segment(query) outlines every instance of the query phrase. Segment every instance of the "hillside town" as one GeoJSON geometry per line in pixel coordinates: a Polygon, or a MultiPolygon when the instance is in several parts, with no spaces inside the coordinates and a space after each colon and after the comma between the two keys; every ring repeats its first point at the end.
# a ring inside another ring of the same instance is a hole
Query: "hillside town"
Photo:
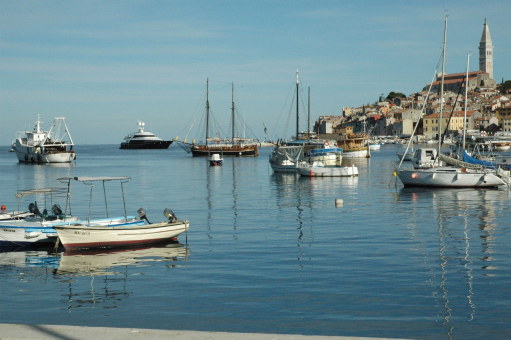
{"type": "Polygon", "coordinates": [[[510,81],[502,81],[499,85],[493,78],[493,46],[488,25],[485,20],[479,48],[479,70],[468,72],[444,75],[444,82],[443,99],[440,92],[441,72],[432,84],[426,84],[422,90],[408,96],[398,93],[391,92],[387,97],[381,96],[374,104],[368,104],[357,107],[342,107],[342,115],[321,115],[315,123],[313,130],[320,138],[334,138],[348,132],[369,134],[373,136],[391,136],[401,138],[408,138],[414,135],[414,141],[421,142],[438,139],[439,135],[440,101],[443,100],[442,131],[447,126],[447,135],[456,136],[461,134],[464,126],[464,118],[466,114],[466,131],[481,134],[511,134],[511,98],[510,81]],[[467,99],[465,104],[465,89],[467,93],[467,99]]]}

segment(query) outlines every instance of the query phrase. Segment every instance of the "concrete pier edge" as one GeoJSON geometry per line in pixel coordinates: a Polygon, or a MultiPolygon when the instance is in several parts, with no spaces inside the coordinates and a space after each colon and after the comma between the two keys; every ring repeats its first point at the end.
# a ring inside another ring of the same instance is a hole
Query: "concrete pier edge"
{"type": "Polygon", "coordinates": [[[93,327],[79,326],[55,325],[40,325],[8,324],[0,323],[0,340],[74,340],[91,339],[114,340],[152,340],[175,339],[200,340],[198,339],[219,340],[235,340],[239,339],[248,340],[305,340],[338,339],[347,340],[351,339],[355,340],[384,339],[389,339],[387,338],[347,337],[341,336],[321,336],[311,335],[276,334],[242,333],[214,332],[172,330],[129,328],[93,327]]]}

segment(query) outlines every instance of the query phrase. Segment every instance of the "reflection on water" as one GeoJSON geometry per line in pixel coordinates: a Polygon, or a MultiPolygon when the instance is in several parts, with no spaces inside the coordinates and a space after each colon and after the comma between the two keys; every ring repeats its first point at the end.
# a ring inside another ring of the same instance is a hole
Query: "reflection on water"
{"type": "Polygon", "coordinates": [[[140,248],[127,248],[111,250],[84,250],[73,252],[64,252],[61,257],[59,265],[55,273],[61,275],[114,275],[124,273],[128,266],[138,267],[145,266],[150,263],[159,262],[163,262],[166,267],[174,267],[178,265],[179,261],[184,260],[187,255],[187,248],[177,242],[169,244],[140,248]]]}
{"type": "Polygon", "coordinates": [[[180,266],[180,262],[185,261],[188,255],[188,250],[184,245],[177,243],[155,245],[151,247],[126,248],[111,250],[102,249],[98,250],[83,250],[72,252],[61,252],[57,253],[52,249],[0,249],[0,268],[17,268],[20,281],[29,280],[36,280],[44,273],[46,279],[57,278],[59,282],[67,287],[64,294],[68,304],[67,309],[79,308],[89,305],[101,305],[105,308],[116,307],[119,302],[131,294],[127,288],[128,282],[133,275],[137,275],[141,267],[150,266],[160,263],[166,268],[174,268],[180,266]],[[90,278],[89,283],[84,285],[80,277],[90,278]]]}
{"type": "MultiPolygon", "coordinates": [[[[497,213],[502,203],[507,201],[508,191],[487,189],[480,190],[466,189],[437,189],[403,188],[399,193],[397,199],[401,201],[408,201],[412,203],[411,215],[419,214],[419,209],[432,210],[431,219],[436,221],[438,240],[438,271],[431,267],[431,282],[434,283],[432,293],[438,300],[438,306],[442,306],[442,311],[438,310],[438,316],[446,329],[446,334],[449,339],[454,337],[456,321],[462,319],[471,322],[477,318],[478,310],[476,300],[484,299],[484,292],[475,289],[474,279],[477,274],[483,277],[492,276],[491,271],[499,268],[486,263],[494,260],[493,256],[494,252],[493,247],[497,213]],[[473,255],[473,246],[478,243],[481,250],[475,250],[476,254],[486,254],[481,259],[473,255]],[[432,202],[432,206],[422,205],[423,201],[426,205],[432,202]]],[[[417,225],[413,224],[414,241],[421,237],[416,229],[417,225]]]]}
{"type": "MultiPolygon", "coordinates": [[[[30,322],[36,313],[41,323],[87,324],[92,326],[135,327],[264,333],[436,339],[455,338],[484,338],[488,333],[506,339],[511,332],[508,296],[511,279],[509,272],[511,232],[509,225],[511,211],[509,190],[428,190],[395,188],[392,173],[396,148],[387,145],[370,159],[352,160],[359,169],[359,176],[354,178],[302,178],[298,175],[272,173],[263,149],[259,158],[225,158],[223,167],[209,167],[206,159],[192,157],[180,151],[125,153],[117,145],[101,148],[91,146],[82,152],[76,166],[68,170],[64,168],[19,166],[0,154],[1,187],[13,196],[19,184],[24,189],[34,187],[34,174],[46,187],[65,175],[55,171],[71,171],[73,176],[124,175],[133,177],[126,196],[149,210],[165,204],[192,223],[188,236],[189,246],[172,245],[101,253],[69,253],[46,251],[0,253],[0,312],[7,322],[30,322]],[[344,199],[344,206],[335,206],[336,198],[344,199]],[[188,246],[194,257],[188,257],[188,246]],[[22,177],[19,181],[8,174],[22,177]]],[[[73,193],[74,214],[88,210],[88,199],[76,189],[73,193]]]]}

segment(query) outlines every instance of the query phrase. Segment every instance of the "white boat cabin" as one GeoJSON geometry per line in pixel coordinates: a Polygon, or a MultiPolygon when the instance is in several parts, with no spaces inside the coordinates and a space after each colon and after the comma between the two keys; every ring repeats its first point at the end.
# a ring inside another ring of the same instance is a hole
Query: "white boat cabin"
{"type": "Polygon", "coordinates": [[[433,148],[420,148],[415,151],[415,153],[413,159],[413,164],[414,168],[429,168],[433,167],[438,164],[437,155],[438,157],[437,149],[433,148]],[[436,159],[436,163],[435,165],[435,161],[436,159]]]}

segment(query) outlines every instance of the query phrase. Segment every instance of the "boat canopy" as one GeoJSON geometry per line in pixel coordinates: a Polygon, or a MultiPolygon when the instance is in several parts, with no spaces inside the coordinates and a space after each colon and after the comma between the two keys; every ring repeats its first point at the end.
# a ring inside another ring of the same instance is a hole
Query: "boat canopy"
{"type": "Polygon", "coordinates": [[[86,176],[82,177],[63,177],[56,179],[62,182],[67,181],[74,180],[82,182],[103,181],[125,180],[129,180],[132,178],[123,176],[121,177],[105,177],[107,176],[99,177],[89,177],[86,176]]]}
{"type": "Polygon", "coordinates": [[[67,188],[41,188],[37,189],[23,190],[16,193],[15,197],[19,198],[32,195],[41,194],[54,194],[52,193],[61,194],[65,194],[67,190],[67,188]]]}
{"type": "Polygon", "coordinates": [[[273,153],[272,158],[281,163],[282,161],[287,160],[294,162],[296,162],[300,160],[303,160],[303,147],[301,146],[281,146],[277,148],[273,151],[273,153]]]}

